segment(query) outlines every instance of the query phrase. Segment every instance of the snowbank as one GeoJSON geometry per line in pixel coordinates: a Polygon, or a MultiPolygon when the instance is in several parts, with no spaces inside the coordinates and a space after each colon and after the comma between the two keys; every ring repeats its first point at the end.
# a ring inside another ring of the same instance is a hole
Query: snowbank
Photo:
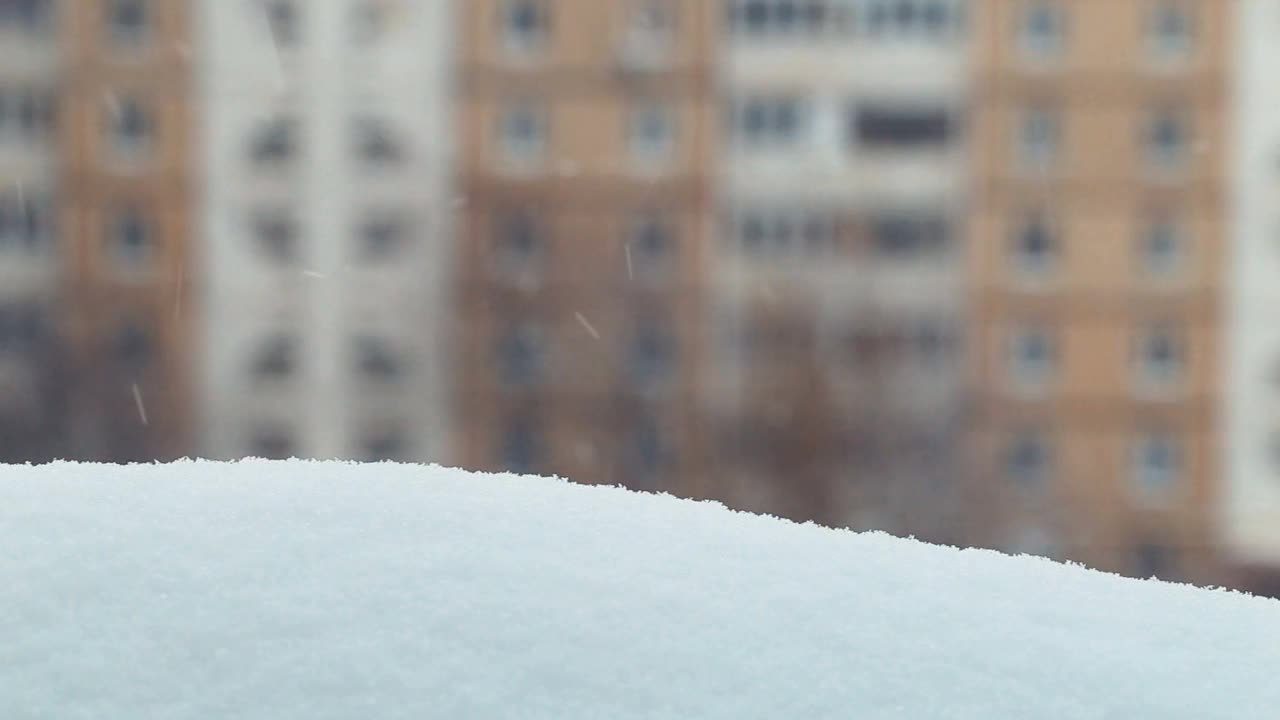
{"type": "Polygon", "coordinates": [[[252,718],[257,719],[536,718],[1120,718],[1280,719],[1280,603],[1234,594],[1115,577],[1035,559],[934,547],[881,535],[857,535],[729,512],[719,506],[515,476],[483,476],[436,468],[252,461],[121,468],[64,464],[35,468],[0,468],[0,718],[252,718]]]}

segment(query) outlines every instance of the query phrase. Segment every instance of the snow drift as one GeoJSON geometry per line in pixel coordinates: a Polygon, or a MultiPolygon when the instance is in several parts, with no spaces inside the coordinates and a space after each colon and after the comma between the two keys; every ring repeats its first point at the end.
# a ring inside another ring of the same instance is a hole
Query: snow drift
{"type": "Polygon", "coordinates": [[[728,511],[717,505],[539,479],[410,466],[250,461],[121,467],[64,464],[0,469],[0,718],[355,718],[975,718],[1212,718],[1280,718],[1280,603],[1221,591],[1125,579],[1036,559],[929,546],[878,534],[857,535],[728,511]]]}

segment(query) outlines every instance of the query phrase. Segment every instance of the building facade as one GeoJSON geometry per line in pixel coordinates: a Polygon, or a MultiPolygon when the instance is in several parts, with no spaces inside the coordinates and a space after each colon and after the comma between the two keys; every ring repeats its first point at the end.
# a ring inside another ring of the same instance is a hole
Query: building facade
{"type": "Polygon", "coordinates": [[[186,50],[190,23],[188,3],[182,0],[115,0],[101,3],[58,3],[63,69],[59,86],[57,120],[59,144],[58,221],[62,317],[72,398],[69,440],[74,456],[111,462],[176,458],[190,452],[190,330],[188,297],[191,200],[190,65],[186,50]]]}
{"type": "Polygon", "coordinates": [[[60,162],[56,115],[59,87],[65,70],[62,52],[60,18],[53,3],[31,3],[0,14],[0,298],[0,462],[43,461],[65,453],[67,375],[60,322],[60,275],[58,232],[60,162]]]}
{"type": "Polygon", "coordinates": [[[975,389],[972,445],[977,506],[969,539],[979,544],[1041,553],[1127,574],[1213,581],[1217,561],[1212,526],[1217,498],[1220,295],[1224,251],[1228,243],[1227,134],[1232,2],[1070,0],[993,0],[973,4],[977,74],[973,129],[975,199],[970,218],[971,329],[971,385],[975,389]]]}
{"type": "Polygon", "coordinates": [[[698,386],[699,292],[708,209],[708,168],[712,129],[708,81],[713,3],[703,0],[472,0],[462,9],[457,129],[463,229],[455,340],[458,349],[455,440],[463,467],[549,473],[584,481],[695,494],[699,452],[694,389],[698,386]]]}
{"type": "Polygon", "coordinates": [[[1280,67],[1280,51],[1272,32],[1280,5],[1262,0],[1241,0],[1235,22],[1237,64],[1234,123],[1234,232],[1225,275],[1231,287],[1223,328],[1227,356],[1222,463],[1221,539],[1243,572],[1246,586],[1270,575],[1271,595],[1280,595],[1280,447],[1280,323],[1276,320],[1280,301],[1280,286],[1275,282],[1280,262],[1275,233],[1280,224],[1275,201],[1280,194],[1280,176],[1275,168],[1280,142],[1280,88],[1275,87],[1274,74],[1280,67]]]}
{"type": "Polygon", "coordinates": [[[720,496],[737,506],[808,520],[950,540],[956,537],[961,485],[957,469],[961,441],[965,202],[967,191],[966,113],[971,81],[966,3],[950,0],[824,0],[804,4],[783,0],[732,0],[722,5],[718,90],[726,133],[716,168],[718,237],[708,270],[713,343],[706,388],[720,496]]]}
{"type": "Polygon", "coordinates": [[[250,456],[449,461],[449,329],[453,252],[451,65],[454,19],[451,1],[207,0],[199,5],[200,120],[197,124],[202,161],[200,382],[202,453],[218,458],[250,456]]]}

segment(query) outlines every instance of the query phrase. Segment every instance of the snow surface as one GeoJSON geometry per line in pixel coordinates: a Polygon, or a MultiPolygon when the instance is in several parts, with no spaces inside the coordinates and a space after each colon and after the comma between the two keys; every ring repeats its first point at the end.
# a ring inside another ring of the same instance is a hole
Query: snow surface
{"type": "Polygon", "coordinates": [[[879,534],[853,534],[728,511],[718,505],[512,475],[479,475],[433,467],[250,461],[121,467],[64,464],[0,468],[0,718],[208,718],[388,720],[398,718],[957,718],[1280,719],[1280,603],[1238,594],[1122,578],[1030,558],[936,547],[879,534]]]}

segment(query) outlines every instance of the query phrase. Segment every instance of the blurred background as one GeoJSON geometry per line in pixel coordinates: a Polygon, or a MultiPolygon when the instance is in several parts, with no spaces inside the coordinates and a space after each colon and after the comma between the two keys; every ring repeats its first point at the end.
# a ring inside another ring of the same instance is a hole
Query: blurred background
{"type": "Polygon", "coordinates": [[[190,456],[394,460],[543,474],[698,498],[793,519],[1082,562],[1111,572],[1280,593],[1280,82],[1280,1],[1252,0],[0,0],[0,461],[154,461],[190,456]]]}

